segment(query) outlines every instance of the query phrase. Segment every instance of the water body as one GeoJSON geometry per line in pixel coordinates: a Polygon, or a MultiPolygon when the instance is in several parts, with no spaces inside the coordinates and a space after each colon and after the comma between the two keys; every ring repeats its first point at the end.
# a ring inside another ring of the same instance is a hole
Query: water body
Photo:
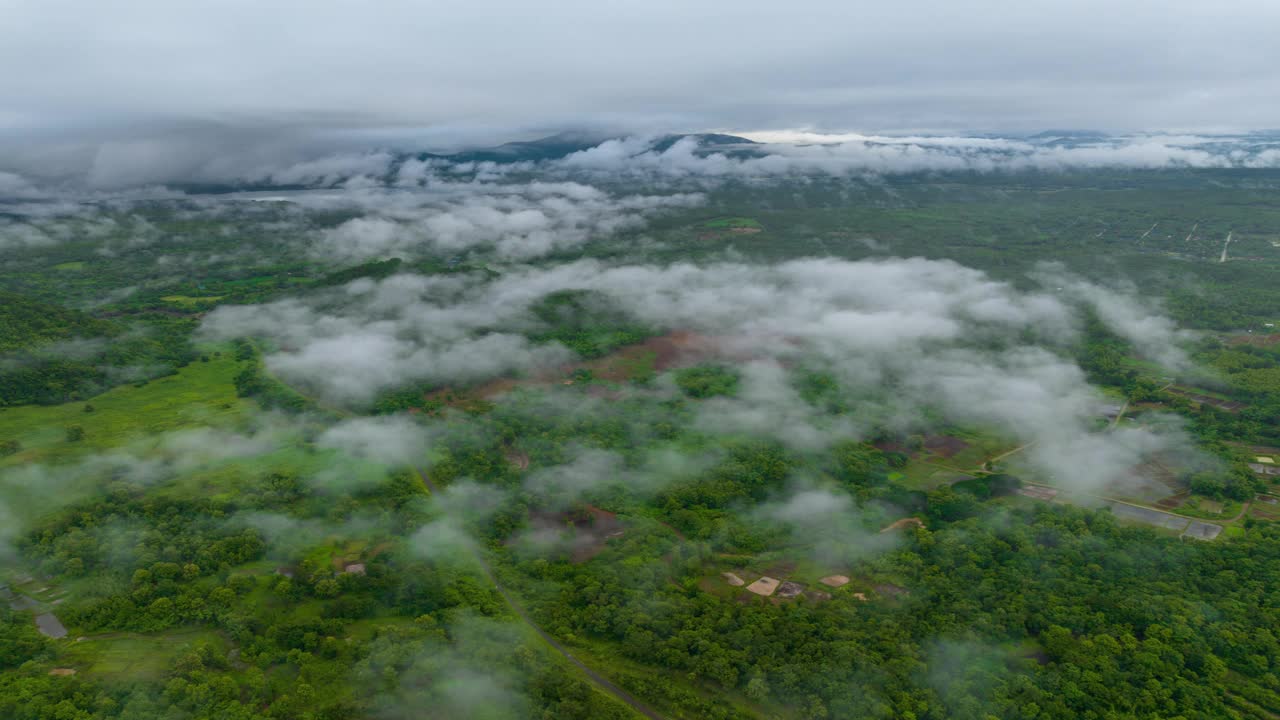
{"type": "Polygon", "coordinates": [[[46,636],[55,639],[66,637],[68,633],[65,627],[56,616],[51,613],[44,613],[36,616],[35,620],[39,631],[46,636]]]}
{"type": "Polygon", "coordinates": [[[1117,517],[1133,520],[1176,531],[1181,531],[1182,536],[1206,541],[1215,539],[1223,530],[1221,525],[1199,521],[1151,509],[1111,501],[1107,503],[1117,517]]]}

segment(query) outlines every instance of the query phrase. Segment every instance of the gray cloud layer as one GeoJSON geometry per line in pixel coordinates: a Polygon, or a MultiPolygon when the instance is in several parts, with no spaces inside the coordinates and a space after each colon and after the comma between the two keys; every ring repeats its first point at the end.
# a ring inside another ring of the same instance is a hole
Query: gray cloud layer
{"type": "Polygon", "coordinates": [[[1076,336],[1080,308],[1091,305],[1111,328],[1157,362],[1185,364],[1178,332],[1135,299],[1072,279],[1038,292],[1024,292],[952,262],[912,259],[851,262],[809,258],[766,267],[734,263],[614,266],[589,261],[511,272],[499,278],[394,276],[381,282],[357,281],[329,296],[281,301],[257,307],[222,307],[205,318],[205,333],[222,339],[248,333],[268,337],[283,348],[265,358],[272,371],[339,402],[365,402],[379,391],[413,380],[461,384],[562,362],[571,354],[556,345],[533,346],[519,331],[529,323],[528,306],[549,291],[583,287],[610,295],[653,327],[702,333],[727,356],[747,359],[738,396],[699,403],[697,421],[704,430],[776,437],[796,447],[819,448],[841,437],[856,437],[880,425],[913,432],[931,410],[957,421],[987,426],[1035,446],[1031,456],[1045,468],[1060,467],[1064,457],[1081,470],[1079,483],[1095,486],[1121,479],[1149,452],[1183,442],[1176,433],[1157,436],[1145,430],[1100,435],[1093,430],[1101,399],[1075,364],[1060,353],[1076,336]],[[783,367],[813,361],[837,375],[859,407],[852,417],[831,417],[802,401],[783,367]]]}
{"type": "Polygon", "coordinates": [[[583,120],[737,127],[1023,128],[1052,126],[1163,127],[1275,127],[1280,121],[1272,90],[1278,58],[1272,31],[1280,22],[1280,7],[1266,0],[1240,0],[1223,5],[1177,0],[1166,2],[1007,3],[996,0],[877,2],[734,2],[560,3],[538,6],[495,0],[460,5],[311,3],[198,2],[177,4],[146,0],[122,4],[9,0],[1,6],[0,64],[24,70],[0,78],[0,127],[60,124],[77,127],[205,117],[254,122],[279,118],[318,123],[513,126],[583,120]]]}

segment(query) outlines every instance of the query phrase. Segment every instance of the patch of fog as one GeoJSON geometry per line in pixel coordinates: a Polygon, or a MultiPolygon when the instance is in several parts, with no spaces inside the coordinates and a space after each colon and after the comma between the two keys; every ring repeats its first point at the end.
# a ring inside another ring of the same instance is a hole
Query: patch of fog
{"type": "Polygon", "coordinates": [[[703,430],[777,437],[795,447],[819,448],[839,438],[860,436],[875,426],[905,427],[938,409],[949,419],[990,425],[1033,447],[1029,455],[1046,466],[1097,458],[1081,471],[1080,484],[1102,484],[1118,479],[1135,458],[1187,440],[1175,427],[1099,435],[1092,428],[1100,398],[1065,352],[1078,337],[1082,311],[1088,309],[1153,360],[1175,369],[1185,365],[1185,334],[1130,294],[1044,271],[1039,276],[1057,290],[1024,291],[952,262],[913,258],[858,261],[803,259],[767,266],[732,263],[612,266],[588,259],[544,268],[517,268],[495,279],[478,274],[442,277],[396,276],[379,281],[364,279],[326,293],[250,307],[223,306],[205,317],[202,334],[218,341],[248,334],[268,338],[281,349],[265,358],[272,371],[334,402],[362,404],[383,390],[409,382],[463,383],[559,365],[572,356],[563,346],[533,344],[523,333],[536,325],[528,308],[548,293],[565,289],[590,289],[612,297],[640,321],[660,330],[691,330],[716,338],[723,351],[745,361],[739,394],[699,404],[696,415],[703,430]],[[857,406],[848,416],[834,418],[801,400],[784,369],[798,363],[816,364],[834,373],[857,406]]]}

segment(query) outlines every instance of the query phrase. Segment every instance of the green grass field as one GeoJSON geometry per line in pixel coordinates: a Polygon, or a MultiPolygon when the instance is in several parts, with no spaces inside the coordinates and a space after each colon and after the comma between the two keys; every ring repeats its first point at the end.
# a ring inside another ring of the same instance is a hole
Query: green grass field
{"type": "Polygon", "coordinates": [[[161,297],[160,299],[165,302],[182,307],[187,308],[195,307],[206,304],[211,304],[223,299],[223,295],[196,297],[198,296],[174,295],[161,297]]]}
{"type": "Polygon", "coordinates": [[[0,461],[0,468],[27,463],[73,459],[89,453],[122,446],[157,434],[192,426],[229,426],[241,419],[250,404],[236,396],[232,380],[241,367],[227,352],[220,357],[211,357],[208,362],[194,362],[174,375],[151,381],[141,387],[130,385],[117,387],[86,402],[75,402],[54,406],[28,406],[0,408],[0,440],[16,439],[24,449],[0,461]],[[67,427],[83,427],[84,439],[72,442],[67,439],[67,427]],[[84,411],[87,405],[94,409],[90,412],[84,411]]]}
{"type": "Polygon", "coordinates": [[[763,226],[758,220],[748,217],[730,217],[715,219],[704,223],[704,227],[714,229],[754,228],[752,229],[762,230],[763,226]]]}
{"type": "Polygon", "coordinates": [[[230,645],[218,632],[206,629],[182,628],[158,633],[108,633],[86,637],[78,643],[75,638],[67,638],[65,649],[50,666],[74,668],[81,673],[111,679],[145,680],[161,678],[171,671],[175,661],[201,643],[208,643],[224,654],[230,645]]]}

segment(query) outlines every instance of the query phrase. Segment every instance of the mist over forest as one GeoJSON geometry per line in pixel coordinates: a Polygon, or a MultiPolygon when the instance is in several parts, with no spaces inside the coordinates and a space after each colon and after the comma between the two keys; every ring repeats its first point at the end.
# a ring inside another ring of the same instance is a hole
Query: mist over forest
{"type": "Polygon", "coordinates": [[[943,7],[852,8],[719,7],[485,8],[169,7],[147,2],[64,14],[21,0],[5,10],[25,31],[0,27],[0,60],[32,69],[0,79],[0,717],[20,720],[704,719],[1259,719],[1280,715],[1280,139],[1268,93],[1270,4],[1244,2],[1231,14],[1174,2],[1157,17],[1133,4],[1091,8],[1010,8],[976,0],[943,7]]]}

